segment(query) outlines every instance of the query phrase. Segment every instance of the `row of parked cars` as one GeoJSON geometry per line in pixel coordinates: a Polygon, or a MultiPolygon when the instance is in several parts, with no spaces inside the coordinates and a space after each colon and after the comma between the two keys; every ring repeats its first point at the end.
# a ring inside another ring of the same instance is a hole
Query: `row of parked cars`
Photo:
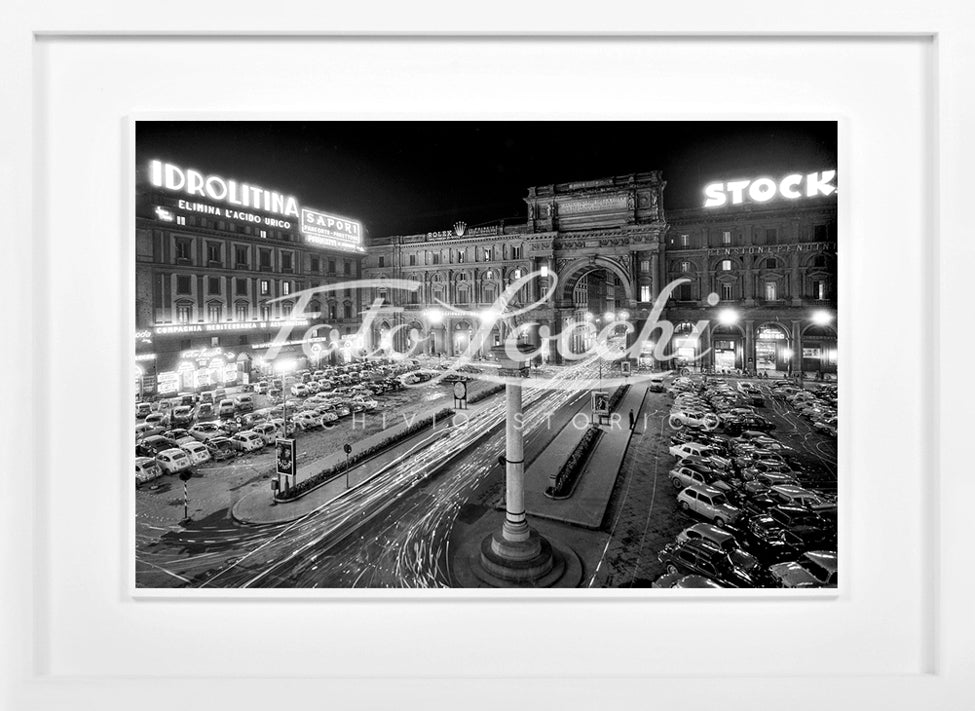
{"type": "MultiPolygon", "coordinates": [[[[790,392],[786,391],[780,396],[792,406],[798,415],[811,423],[814,429],[833,438],[837,436],[838,429],[837,406],[837,386],[833,384],[818,384],[790,392]]],[[[776,389],[781,392],[782,388],[776,389]]]]}
{"type": "MultiPolygon", "coordinates": [[[[282,401],[270,407],[254,410],[254,394],[246,392],[219,399],[221,403],[229,401],[237,405],[227,409],[225,417],[217,419],[211,417],[206,409],[200,417],[200,408],[206,404],[188,394],[181,394],[170,407],[150,412],[136,428],[136,481],[146,481],[167,473],[175,474],[210,461],[219,461],[262,450],[279,438],[292,436],[297,432],[332,426],[337,421],[354,413],[375,410],[380,404],[373,396],[401,388],[403,383],[395,378],[414,368],[412,364],[396,364],[382,360],[344,366],[342,376],[355,374],[354,378],[334,381],[352,383],[338,385],[328,382],[327,387],[314,387],[335,374],[324,371],[295,373],[292,386],[303,385],[295,399],[282,401]],[[189,418],[173,417],[184,407],[190,410],[189,418]],[[186,426],[167,428],[174,423],[186,426]]],[[[276,385],[269,380],[255,384],[255,391],[267,390],[260,385],[276,385]]]]}
{"type": "Polygon", "coordinates": [[[815,486],[797,453],[765,430],[740,429],[741,421],[763,416],[754,413],[754,393],[722,382],[706,382],[693,387],[680,386],[675,393],[675,412],[692,411],[710,415],[707,426],[686,424],[671,437],[670,452],[676,460],[668,475],[681,510],[701,521],[686,528],[657,555],[668,572],[653,584],[657,587],[835,587],[837,581],[836,548],[837,501],[834,494],[815,486]]]}

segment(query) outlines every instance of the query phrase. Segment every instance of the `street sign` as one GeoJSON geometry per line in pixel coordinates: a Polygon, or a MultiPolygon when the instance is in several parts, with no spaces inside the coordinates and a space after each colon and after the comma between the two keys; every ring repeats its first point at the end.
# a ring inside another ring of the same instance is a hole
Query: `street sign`
{"type": "Polygon", "coordinates": [[[279,475],[296,476],[296,440],[280,438],[276,440],[276,470],[279,475]]]}
{"type": "Polygon", "coordinates": [[[343,449],[346,455],[350,455],[352,451],[352,447],[350,443],[345,443],[343,447],[343,449]]]}
{"type": "Polygon", "coordinates": [[[467,398],[467,387],[466,382],[460,381],[455,382],[453,387],[454,397],[459,400],[463,400],[467,398]]]}

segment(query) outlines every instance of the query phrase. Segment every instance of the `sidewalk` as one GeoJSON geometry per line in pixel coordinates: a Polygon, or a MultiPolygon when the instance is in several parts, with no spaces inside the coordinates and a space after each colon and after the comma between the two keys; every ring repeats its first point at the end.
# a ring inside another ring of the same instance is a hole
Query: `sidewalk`
{"type": "MultiPolygon", "coordinates": [[[[435,427],[428,427],[401,441],[372,458],[351,467],[348,471],[349,487],[346,486],[346,473],[342,474],[294,501],[273,503],[269,479],[266,487],[242,497],[232,509],[231,514],[237,521],[247,524],[266,524],[291,522],[342,496],[347,492],[374,478],[383,467],[398,460],[411,451],[418,451],[433,443],[450,425],[451,417],[442,421],[438,420],[435,427]]],[[[299,465],[297,478],[300,483],[328,468],[345,463],[345,453],[340,450],[332,454],[299,465]]],[[[375,433],[355,443],[356,450],[366,449],[408,429],[414,420],[404,422],[401,417],[398,424],[375,433]]],[[[467,409],[456,412],[471,415],[494,402],[497,396],[491,396],[471,405],[467,409]]]]}
{"type": "Polygon", "coordinates": [[[569,424],[532,465],[526,475],[526,508],[529,514],[597,530],[601,525],[613,491],[618,473],[632,434],[628,426],[628,413],[632,408],[638,423],[648,388],[647,384],[633,384],[613,411],[623,417],[617,426],[601,425],[603,432],[590,456],[571,496],[567,499],[555,500],[543,495],[549,483],[549,474],[562,466],[581,437],[581,431],[569,424]]]}

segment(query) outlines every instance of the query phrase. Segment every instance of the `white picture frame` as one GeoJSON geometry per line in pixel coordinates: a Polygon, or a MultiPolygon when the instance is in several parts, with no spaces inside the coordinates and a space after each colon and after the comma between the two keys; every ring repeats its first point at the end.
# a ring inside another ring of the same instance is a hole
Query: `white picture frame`
{"type": "Polygon", "coordinates": [[[17,346],[4,350],[7,495],[3,549],[9,580],[1,589],[4,699],[10,708],[250,708],[318,702],[345,707],[489,708],[506,703],[580,709],[595,704],[751,708],[787,699],[791,708],[970,709],[975,703],[973,624],[962,594],[974,584],[964,529],[973,488],[967,469],[964,360],[969,348],[963,274],[973,255],[965,236],[975,56],[973,18],[962,3],[831,3],[814,9],[769,3],[650,8],[621,1],[579,14],[558,6],[496,6],[490,17],[437,5],[328,8],[300,1],[270,8],[250,2],[160,9],[58,1],[7,10],[2,30],[4,164],[0,171],[10,268],[10,331],[17,346]],[[64,467],[81,440],[65,407],[82,399],[84,427],[102,421],[106,467],[122,459],[119,411],[128,400],[126,368],[131,262],[124,126],[133,114],[170,111],[207,117],[410,118],[837,118],[841,121],[840,318],[844,356],[841,445],[842,561],[855,575],[835,596],[775,600],[749,595],[715,601],[691,597],[447,597],[345,596],[134,600],[126,578],[130,565],[123,485],[92,464],[64,467]],[[890,551],[885,529],[864,530],[860,519],[901,525],[916,547],[890,551]],[[240,90],[285,60],[291,73],[254,96],[240,90]],[[330,82],[343,88],[344,107],[299,89],[330,82]],[[229,62],[221,77],[219,57],[246,43],[249,66],[229,62]],[[889,432],[882,427],[898,406],[909,426],[889,432]],[[898,554],[904,558],[905,580],[883,579],[898,554]],[[773,635],[786,628],[796,635],[792,648],[773,635]],[[567,108],[556,101],[568,94],[586,100],[567,108]],[[875,110],[894,106],[900,85],[901,114],[875,110]],[[901,284],[904,295],[873,292],[901,284]]]}

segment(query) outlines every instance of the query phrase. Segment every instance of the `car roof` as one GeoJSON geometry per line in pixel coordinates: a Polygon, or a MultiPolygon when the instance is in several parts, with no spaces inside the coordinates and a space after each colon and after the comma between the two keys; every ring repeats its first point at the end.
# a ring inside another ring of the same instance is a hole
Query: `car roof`
{"type": "Polygon", "coordinates": [[[720,490],[710,486],[701,484],[695,484],[686,488],[688,489],[692,489],[699,493],[706,493],[709,495],[723,494],[720,490]]]}
{"type": "Polygon", "coordinates": [[[142,465],[151,464],[156,463],[154,459],[150,457],[136,457],[135,462],[137,466],[142,465]]]}
{"type": "Polygon", "coordinates": [[[177,448],[170,448],[163,450],[159,453],[160,455],[175,456],[185,456],[185,452],[180,448],[176,447],[177,448]]]}
{"type": "Polygon", "coordinates": [[[823,567],[831,572],[835,572],[838,567],[837,554],[832,551],[809,551],[803,554],[803,555],[811,560],[815,561],[823,567]]]}

